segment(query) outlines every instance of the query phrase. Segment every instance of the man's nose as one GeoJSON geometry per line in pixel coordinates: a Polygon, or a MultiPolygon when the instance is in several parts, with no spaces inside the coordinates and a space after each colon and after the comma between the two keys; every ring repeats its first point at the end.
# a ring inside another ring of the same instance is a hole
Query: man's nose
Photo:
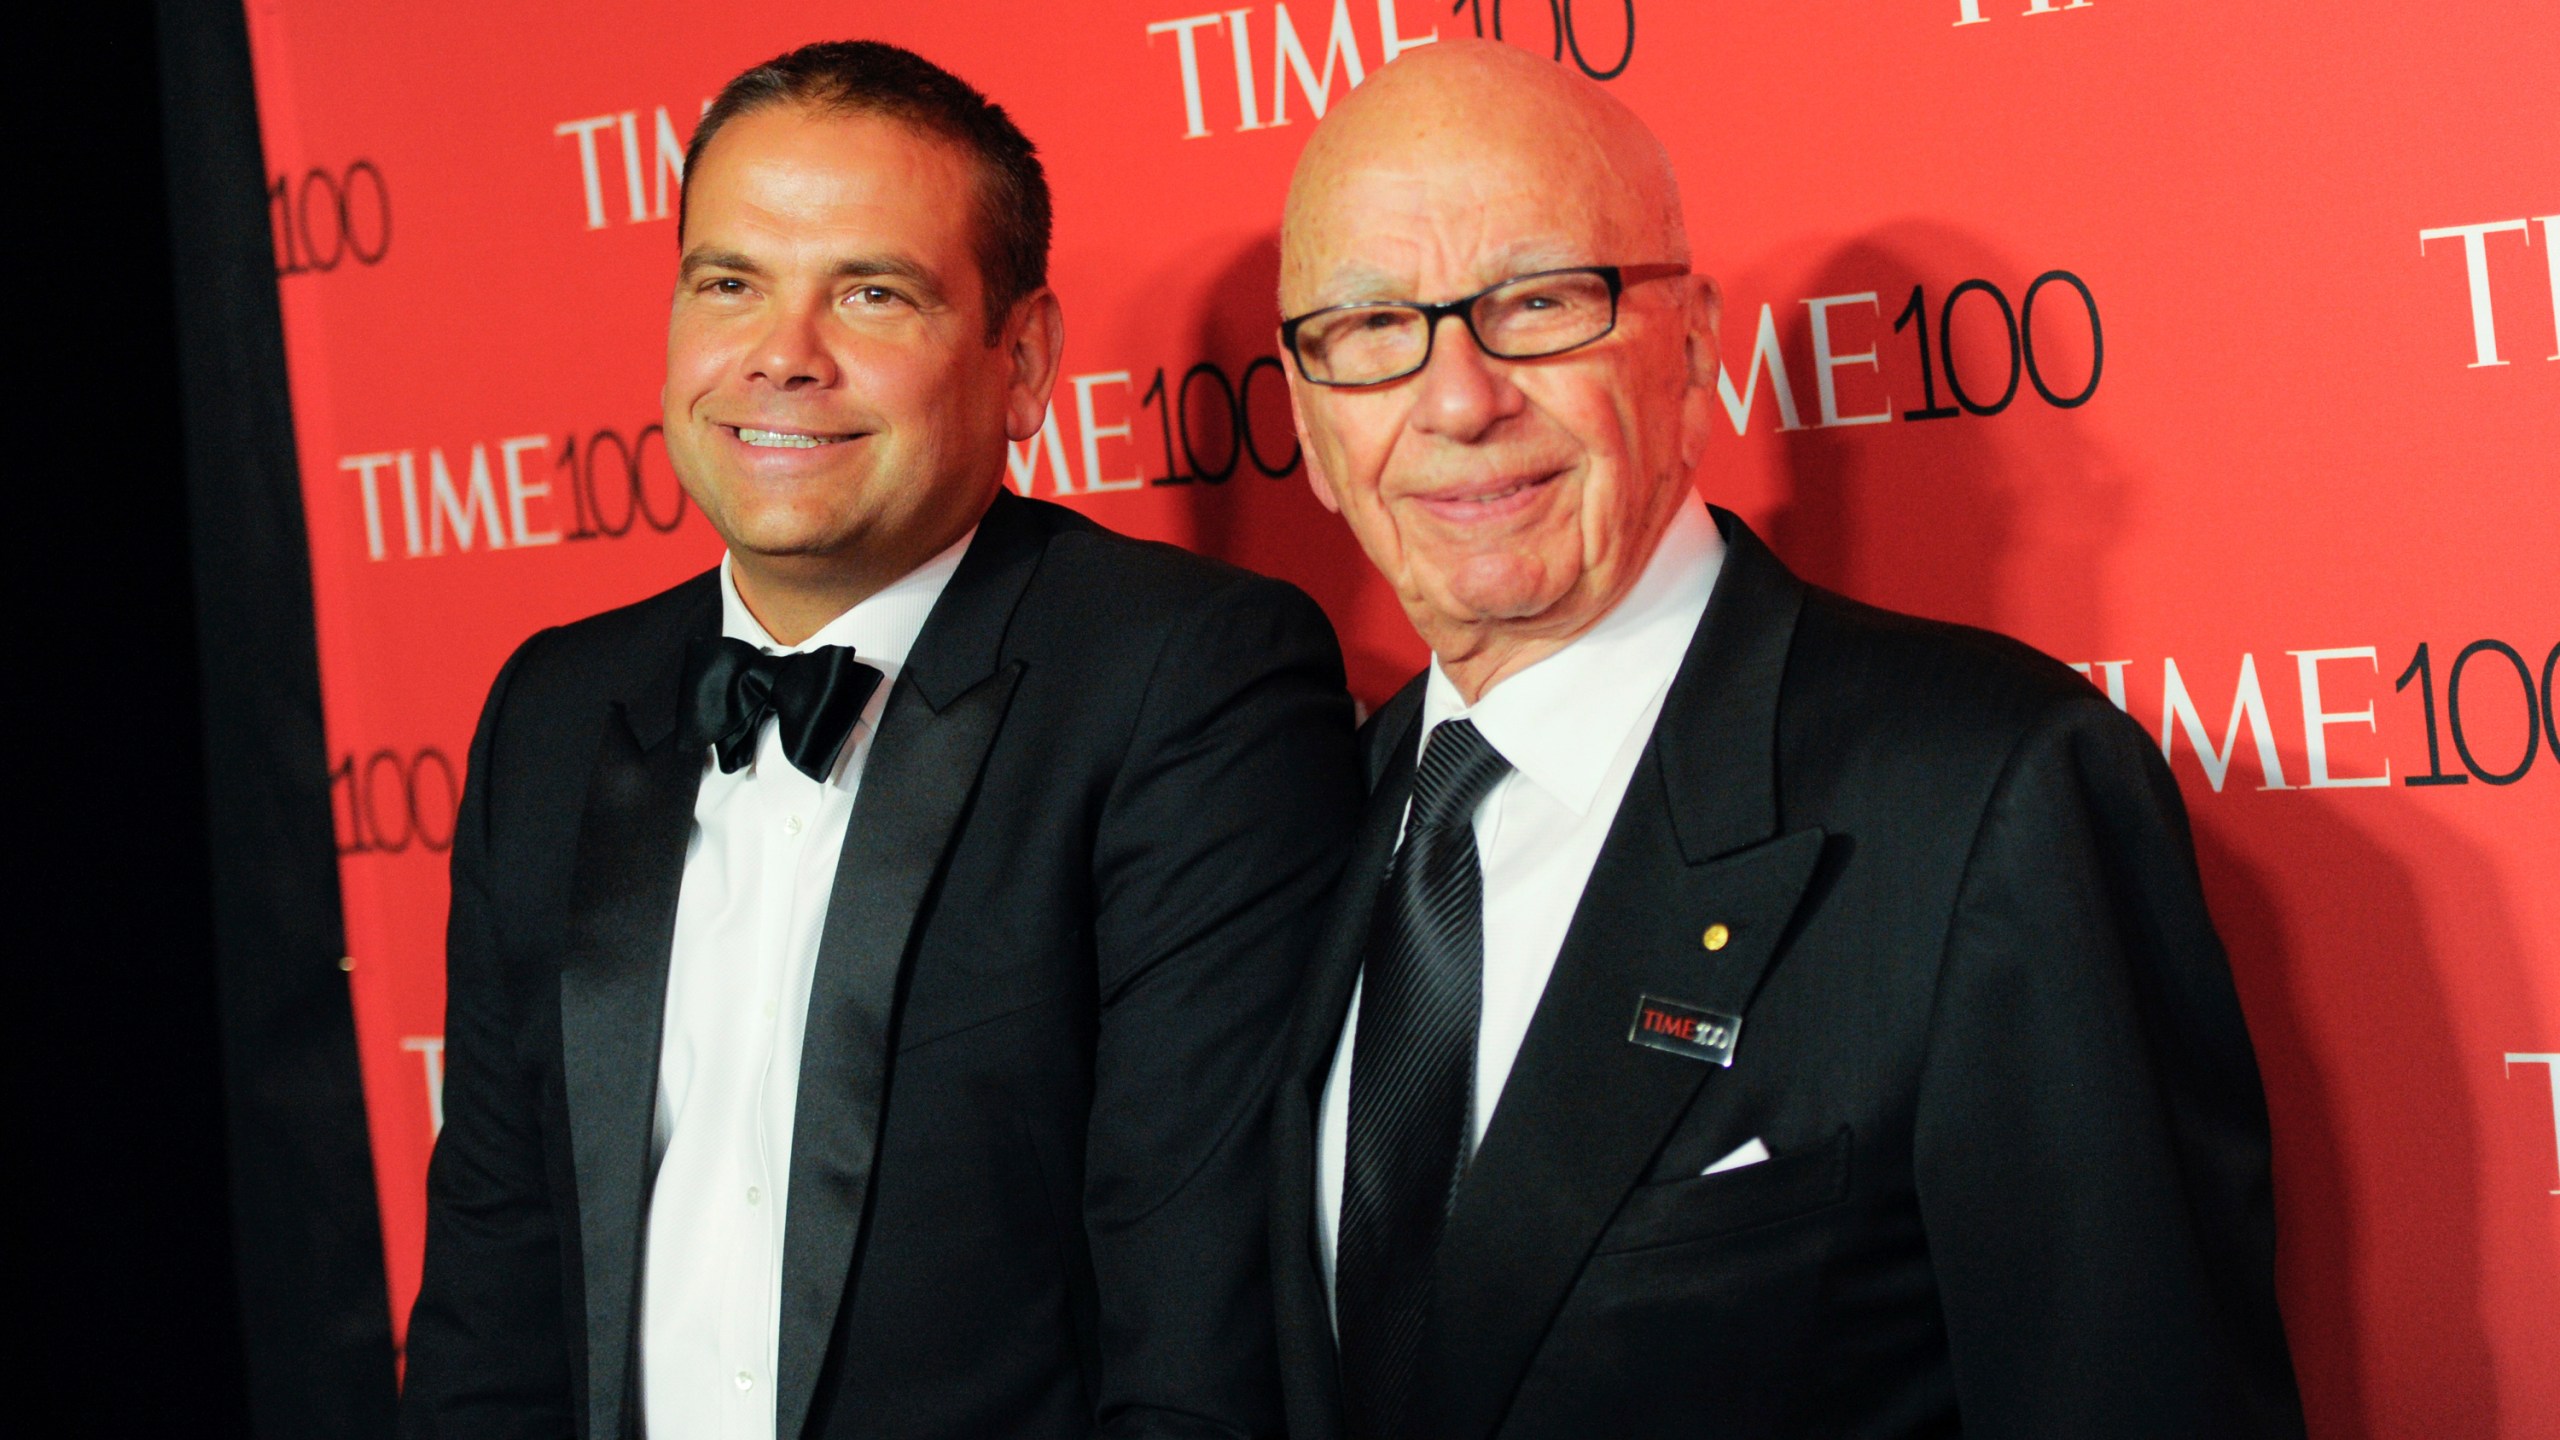
{"type": "Polygon", "coordinates": [[[805,304],[776,307],[770,323],[749,355],[749,379],[786,391],[829,388],[836,384],[840,375],[825,334],[827,315],[824,305],[805,304]]]}
{"type": "Polygon", "coordinates": [[[1430,358],[1415,379],[1419,387],[1411,424],[1423,432],[1461,443],[1474,441],[1500,421],[1519,412],[1525,400],[1501,362],[1485,354],[1460,316],[1442,316],[1435,328],[1430,358]]]}

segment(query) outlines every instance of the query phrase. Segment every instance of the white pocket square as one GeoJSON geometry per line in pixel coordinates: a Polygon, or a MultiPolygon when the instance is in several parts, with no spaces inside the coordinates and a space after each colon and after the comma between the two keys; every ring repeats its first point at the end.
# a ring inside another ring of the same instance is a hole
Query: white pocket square
{"type": "Polygon", "coordinates": [[[1770,1152],[1760,1138],[1754,1137],[1736,1149],[1708,1165],[1700,1172],[1701,1176],[1713,1175],[1763,1162],[1770,1158],[1770,1152]]]}

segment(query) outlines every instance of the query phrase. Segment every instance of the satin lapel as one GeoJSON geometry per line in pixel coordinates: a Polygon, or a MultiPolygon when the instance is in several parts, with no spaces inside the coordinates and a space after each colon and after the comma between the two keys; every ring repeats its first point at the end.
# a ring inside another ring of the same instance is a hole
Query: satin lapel
{"type": "Polygon", "coordinates": [[[784,1255],[776,1434],[796,1438],[805,1426],[860,1246],[890,1082],[898,999],[914,927],[941,871],[1025,665],[1019,660],[998,667],[1004,632],[1038,562],[1041,541],[1017,503],[1000,496],[920,635],[908,668],[891,694],[866,764],[838,866],[816,960],[797,1098],[784,1255]]]}
{"type": "MultiPolygon", "coordinates": [[[[564,1081],[577,1194],[588,1357],[590,1435],[621,1436],[630,1387],[641,1238],[665,993],[683,865],[703,763],[700,754],[679,752],[669,725],[619,704],[605,719],[573,868],[568,940],[559,982],[564,1081]]],[[[671,669],[664,679],[670,705],[677,678],[671,669]]]]}
{"type": "Polygon", "coordinates": [[[1644,995],[1743,1016],[1734,1064],[1753,1063],[1748,1008],[1823,850],[1818,828],[1779,835],[1774,762],[1777,697],[1803,589],[1736,519],[1716,511],[1730,546],[1715,592],[1596,864],[1485,1137],[1463,1183],[1435,1264],[1434,1311],[1424,1338],[1425,1409],[1438,1436],[1480,1440],[1495,1433],[1525,1372],[1600,1234],[1702,1087],[1716,1083],[1717,1066],[1633,1044],[1628,1035],[1644,995]],[[1708,924],[1725,925],[1730,941],[1714,953],[1701,944],[1708,924]]]}
{"type": "Polygon", "coordinates": [[[1375,905],[1397,838],[1410,788],[1419,704],[1398,705],[1403,696],[1380,712],[1379,753],[1372,792],[1333,900],[1329,923],[1310,965],[1284,1053],[1286,1067],[1276,1091],[1273,1130],[1273,1258],[1284,1375],[1293,1388],[1312,1383],[1317,1390],[1292,1411],[1293,1422],[1328,1426],[1306,1437],[1313,1440],[1338,1432],[1340,1405],[1330,1318],[1316,1247],[1315,1176],[1320,1098],[1361,966],[1375,905]]]}

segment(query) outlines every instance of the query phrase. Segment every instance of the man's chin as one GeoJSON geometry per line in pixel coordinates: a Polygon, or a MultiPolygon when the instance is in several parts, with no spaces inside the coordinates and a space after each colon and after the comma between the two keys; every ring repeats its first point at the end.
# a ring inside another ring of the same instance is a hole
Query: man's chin
{"type": "Polygon", "coordinates": [[[714,523],[732,553],[747,559],[779,565],[820,563],[853,551],[859,543],[855,528],[835,519],[759,516],[726,525],[714,523]]]}
{"type": "Polygon", "coordinates": [[[859,546],[848,537],[808,537],[789,541],[762,540],[744,544],[733,542],[729,547],[733,553],[750,562],[778,569],[811,569],[846,563],[859,554],[859,546]]]}
{"type": "Polygon", "coordinates": [[[1514,554],[1493,554],[1474,558],[1443,577],[1438,585],[1425,586],[1425,604],[1443,624],[1468,629],[1514,629],[1541,631],[1563,618],[1557,612],[1570,607],[1576,590],[1570,579],[1560,579],[1535,558],[1514,554]]]}

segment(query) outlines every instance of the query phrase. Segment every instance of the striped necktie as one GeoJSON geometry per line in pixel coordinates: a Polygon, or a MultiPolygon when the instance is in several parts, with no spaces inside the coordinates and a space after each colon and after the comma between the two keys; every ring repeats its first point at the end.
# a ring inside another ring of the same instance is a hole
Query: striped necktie
{"type": "Polygon", "coordinates": [[[1405,833],[1390,869],[1365,958],[1351,1072],[1346,1163],[1336,1270],[1337,1327],[1346,1406],[1353,1440],[1395,1440],[1411,1430],[1414,1382],[1436,1248],[1463,1171],[1468,1139],[1481,1000],[1483,881],[1471,820],[1476,807],[1511,767],[1468,720],[1452,720],[1433,729],[1416,769],[1405,833]]]}

